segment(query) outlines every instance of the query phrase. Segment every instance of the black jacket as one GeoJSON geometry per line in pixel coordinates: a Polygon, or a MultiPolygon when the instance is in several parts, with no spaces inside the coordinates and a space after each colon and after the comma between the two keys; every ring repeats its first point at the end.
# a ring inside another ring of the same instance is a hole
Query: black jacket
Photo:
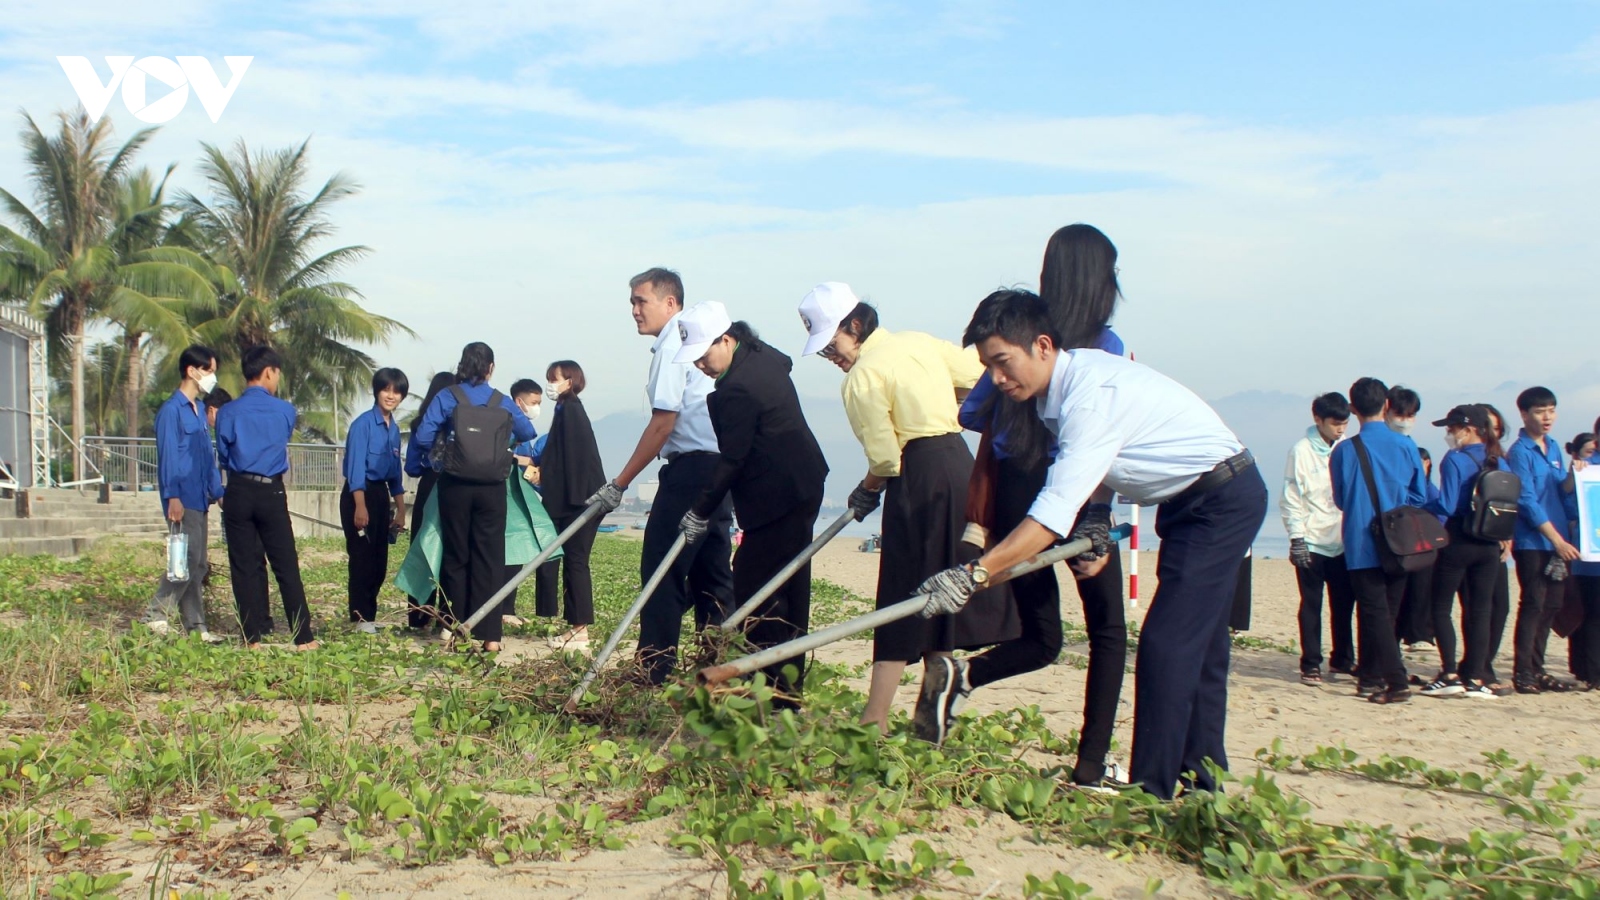
{"type": "Polygon", "coordinates": [[[793,362],[782,353],[758,340],[739,344],[730,366],[708,398],[708,412],[719,443],[720,460],[711,485],[695,506],[696,513],[707,516],[731,489],[735,512],[742,527],[752,529],[774,521],[803,505],[820,503],[828,468],[821,450],[804,417],[790,374],[793,362]]]}
{"type": "Polygon", "coordinates": [[[574,514],[582,510],[587,499],[607,482],[593,427],[579,397],[563,397],[558,402],[541,460],[540,470],[542,501],[548,513],[554,516],[574,514]]]}

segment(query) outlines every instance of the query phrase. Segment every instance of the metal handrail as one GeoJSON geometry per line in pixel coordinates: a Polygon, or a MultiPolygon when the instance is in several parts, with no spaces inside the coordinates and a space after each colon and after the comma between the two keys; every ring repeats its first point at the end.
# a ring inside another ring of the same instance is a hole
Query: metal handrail
{"type": "MultiPolygon", "coordinates": [[[[105,479],[101,470],[90,458],[85,448],[80,448],[69,433],[52,417],[48,417],[49,424],[53,426],[65,441],[69,450],[77,451],[73,458],[82,458],[86,466],[95,471],[95,478],[83,478],[69,482],[54,482],[53,487],[67,488],[104,483],[105,479]]],[[[89,439],[85,437],[86,445],[89,439]]]]}
{"type": "MultiPolygon", "coordinates": [[[[155,438],[141,437],[92,436],[85,438],[86,453],[94,452],[104,465],[96,466],[96,471],[106,474],[102,479],[114,484],[122,484],[133,490],[139,490],[146,485],[154,485],[158,478],[156,444],[155,438]]],[[[336,490],[343,486],[343,447],[338,445],[301,442],[287,444],[290,470],[286,480],[292,488],[307,490],[336,490]]]]}

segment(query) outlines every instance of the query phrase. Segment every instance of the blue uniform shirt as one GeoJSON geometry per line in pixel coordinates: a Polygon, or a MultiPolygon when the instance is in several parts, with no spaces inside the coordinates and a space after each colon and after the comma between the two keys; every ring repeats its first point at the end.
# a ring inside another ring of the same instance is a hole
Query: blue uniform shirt
{"type": "MultiPolygon", "coordinates": [[[[989,374],[986,370],[961,404],[958,416],[961,425],[964,429],[979,433],[988,433],[992,424],[991,418],[983,414],[996,390],[989,374]]],[[[1117,356],[1127,356],[1125,345],[1118,335],[1109,327],[1104,329],[1092,347],[1117,356]]],[[[992,448],[996,459],[1008,459],[1011,455],[1007,448],[1007,434],[1002,432],[993,435],[992,448]]],[[[1055,442],[1052,438],[1047,457],[1054,458],[1056,451],[1055,442]]]]}
{"type": "Polygon", "coordinates": [[[428,454],[418,443],[415,425],[408,437],[404,457],[403,473],[414,478],[420,478],[431,468],[428,454]]]}
{"type": "Polygon", "coordinates": [[[344,466],[344,475],[350,491],[365,490],[369,482],[387,482],[391,496],[401,496],[404,492],[401,466],[399,424],[392,420],[386,423],[382,412],[376,405],[352,421],[347,438],[344,466]]]}
{"type": "Polygon", "coordinates": [[[1470,514],[1472,487],[1477,476],[1484,468],[1486,457],[1486,448],[1482,443],[1467,445],[1448,451],[1439,463],[1440,484],[1436,498],[1431,497],[1425,508],[1436,515],[1447,519],[1454,518],[1460,520],[1470,514]]]}
{"type": "MultiPolygon", "coordinates": [[[[429,452],[454,411],[457,401],[453,389],[439,392],[424,414],[416,430],[415,439],[422,453],[429,452]]],[[[502,406],[511,414],[513,437],[517,442],[530,441],[535,437],[534,428],[523,412],[510,397],[502,394],[502,406]]],[[[474,405],[486,405],[494,389],[484,380],[474,383],[457,385],[474,405]]]]}
{"type": "Polygon", "coordinates": [[[1554,550],[1553,545],[1538,529],[1547,522],[1552,524],[1564,540],[1570,540],[1568,520],[1576,517],[1576,496],[1562,491],[1565,469],[1562,452],[1557,441],[1547,435],[1544,450],[1520,428],[1519,435],[1508,452],[1509,469],[1522,481],[1518,515],[1513,540],[1513,550],[1554,550]]]}
{"type": "Polygon", "coordinates": [[[203,408],[177,390],[158,410],[155,420],[159,495],[164,508],[171,498],[179,499],[184,508],[204,513],[215,499],[223,495],[215,451],[203,408]]]}
{"type": "Polygon", "coordinates": [[[219,409],[217,420],[217,445],[223,467],[231,472],[243,472],[269,477],[280,475],[288,470],[287,446],[292,436],[298,415],[292,404],[273,395],[260,386],[250,386],[237,398],[219,409]]]}
{"type": "MultiPolygon", "coordinates": [[[[1371,526],[1377,515],[1352,440],[1344,440],[1335,446],[1330,458],[1330,476],[1332,480],[1334,502],[1343,512],[1342,534],[1347,568],[1351,570],[1377,568],[1382,564],[1371,526]]],[[[1427,500],[1427,483],[1416,445],[1411,438],[1393,431],[1381,420],[1361,423],[1360,435],[1370,457],[1380,502],[1384,511],[1407,505],[1421,507],[1427,500]]]]}

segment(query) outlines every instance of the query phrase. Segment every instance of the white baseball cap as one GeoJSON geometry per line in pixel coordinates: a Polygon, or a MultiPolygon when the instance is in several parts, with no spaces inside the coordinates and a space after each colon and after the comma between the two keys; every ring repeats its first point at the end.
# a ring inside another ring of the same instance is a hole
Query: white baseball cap
{"type": "Polygon", "coordinates": [[[840,282],[824,282],[813,288],[803,299],[799,307],[800,316],[810,335],[801,355],[806,356],[819,352],[831,341],[838,328],[849,314],[860,302],[849,286],[840,282]]]}
{"type": "Polygon", "coordinates": [[[707,301],[698,304],[678,316],[677,326],[683,345],[672,361],[676,363],[693,363],[706,353],[707,349],[731,327],[732,322],[723,304],[715,301],[707,301]]]}

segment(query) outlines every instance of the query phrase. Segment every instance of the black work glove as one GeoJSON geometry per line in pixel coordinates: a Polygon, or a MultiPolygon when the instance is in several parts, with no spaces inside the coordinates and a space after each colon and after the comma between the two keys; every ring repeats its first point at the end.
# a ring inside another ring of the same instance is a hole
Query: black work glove
{"type": "Polygon", "coordinates": [[[854,512],[856,521],[860,522],[879,507],[881,501],[882,491],[874,491],[867,488],[864,481],[851,492],[847,501],[848,507],[854,512]]]}
{"type": "Polygon", "coordinates": [[[1289,560],[1299,569],[1310,569],[1313,562],[1307,542],[1304,538],[1292,538],[1290,542],[1289,560]]]}
{"type": "Polygon", "coordinates": [[[1097,560],[1111,552],[1112,542],[1110,537],[1112,508],[1109,504],[1092,503],[1083,507],[1068,539],[1069,542],[1081,539],[1090,539],[1092,548],[1075,557],[1076,561],[1091,562],[1097,560]]]}

